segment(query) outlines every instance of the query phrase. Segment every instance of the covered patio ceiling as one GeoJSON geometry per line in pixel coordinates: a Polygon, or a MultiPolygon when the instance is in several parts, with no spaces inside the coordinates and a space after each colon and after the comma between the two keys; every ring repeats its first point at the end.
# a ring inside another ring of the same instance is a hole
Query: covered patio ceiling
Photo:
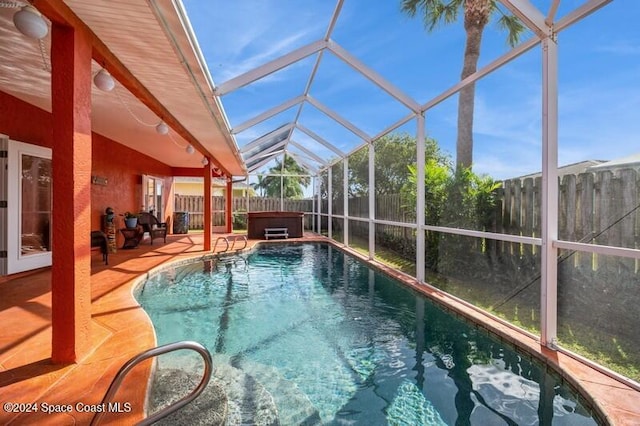
{"type": "MultiPolygon", "coordinates": [[[[246,170],[234,139],[230,134],[224,112],[213,92],[211,79],[181,7],[170,0],[145,1],[139,0],[105,1],[83,0],[68,0],[63,3],[37,0],[30,2],[45,14],[66,14],[65,19],[80,19],[96,36],[106,49],[94,49],[92,70],[94,74],[114,59],[122,64],[123,70],[110,70],[116,80],[115,89],[107,93],[92,86],[92,119],[93,131],[175,168],[202,168],[203,154],[212,157],[214,164],[228,175],[245,175],[246,170]],[[171,127],[168,135],[160,135],[155,128],[163,120],[171,127]],[[190,141],[196,151],[192,155],[186,151],[190,141]]],[[[28,2],[4,2],[0,10],[0,90],[47,111],[51,112],[51,79],[50,62],[51,32],[41,41],[28,38],[18,32],[12,21],[13,14],[28,2]]]]}

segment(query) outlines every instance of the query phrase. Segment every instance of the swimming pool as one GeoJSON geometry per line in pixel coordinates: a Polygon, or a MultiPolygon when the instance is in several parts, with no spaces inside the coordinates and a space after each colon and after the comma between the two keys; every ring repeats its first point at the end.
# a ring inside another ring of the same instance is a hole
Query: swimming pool
{"type": "MultiPolygon", "coordinates": [[[[179,340],[199,340],[214,356],[215,371],[212,382],[221,384],[227,394],[229,424],[401,424],[405,425],[514,424],[594,425],[598,423],[582,401],[557,375],[526,355],[414,292],[328,244],[263,244],[247,255],[182,265],[159,272],[136,289],[136,297],[154,323],[159,345],[179,340]]],[[[158,372],[200,368],[198,358],[177,352],[158,359],[158,372]]]]}

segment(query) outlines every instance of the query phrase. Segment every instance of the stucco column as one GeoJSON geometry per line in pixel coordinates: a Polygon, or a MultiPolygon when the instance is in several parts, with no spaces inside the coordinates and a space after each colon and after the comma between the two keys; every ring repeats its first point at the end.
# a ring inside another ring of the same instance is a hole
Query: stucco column
{"type": "Polygon", "coordinates": [[[226,201],[225,216],[226,232],[229,233],[233,232],[232,221],[232,213],[233,215],[232,209],[233,205],[232,200],[233,200],[232,183],[232,178],[227,176],[226,185],[226,194],[225,203],[226,201]]]}
{"type": "Polygon", "coordinates": [[[204,251],[210,251],[212,247],[211,241],[212,239],[212,195],[211,191],[212,179],[212,171],[211,160],[207,157],[208,163],[204,167],[204,251]]]}
{"type": "Polygon", "coordinates": [[[52,254],[52,359],[54,363],[69,363],[78,361],[88,354],[91,346],[90,331],[91,311],[90,264],[90,238],[91,222],[90,218],[91,134],[91,67],[92,49],[87,37],[71,28],[54,23],[52,29],[51,63],[52,67],[52,108],[53,136],[52,163],[53,171],[52,254]]]}

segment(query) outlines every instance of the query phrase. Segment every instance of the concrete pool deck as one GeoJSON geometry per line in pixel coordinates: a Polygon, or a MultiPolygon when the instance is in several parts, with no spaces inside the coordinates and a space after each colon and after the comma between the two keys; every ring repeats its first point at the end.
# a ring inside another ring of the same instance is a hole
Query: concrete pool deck
{"type": "MultiPolygon", "coordinates": [[[[119,251],[109,256],[110,265],[103,265],[99,252],[92,252],[92,353],[78,363],[69,365],[53,365],[50,360],[51,344],[51,276],[49,268],[0,278],[0,393],[0,424],[24,424],[53,425],[89,424],[95,413],[90,412],[101,400],[118,369],[131,357],[156,345],[155,335],[148,317],[133,298],[131,291],[137,278],[149,271],[168,262],[207,255],[202,249],[203,234],[169,235],[166,244],[150,245],[146,240],[136,249],[119,251]],[[15,412],[7,412],[5,403],[20,404],[15,412]],[[68,412],[45,413],[54,409],[68,412]]],[[[567,355],[544,348],[536,340],[478,312],[438,291],[420,286],[403,274],[376,263],[373,264],[419,291],[450,307],[454,311],[477,322],[503,340],[516,343],[559,370],[568,382],[586,391],[585,400],[600,409],[605,419],[612,425],[640,425],[640,392],[595,370],[567,355]]],[[[131,371],[114,400],[121,403],[102,419],[101,424],[131,424],[143,418],[151,361],[146,361],[131,371]]],[[[307,233],[302,239],[272,240],[268,243],[299,241],[329,241],[323,237],[307,233]]],[[[248,248],[253,247],[259,240],[249,240],[248,248]]],[[[350,251],[359,258],[366,260],[363,256],[350,251]]]]}

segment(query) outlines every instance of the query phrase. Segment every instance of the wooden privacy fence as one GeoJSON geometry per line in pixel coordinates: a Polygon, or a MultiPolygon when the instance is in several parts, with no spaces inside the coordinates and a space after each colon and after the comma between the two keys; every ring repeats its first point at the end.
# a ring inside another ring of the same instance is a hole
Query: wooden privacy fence
{"type": "MultiPolygon", "coordinates": [[[[622,169],[614,173],[610,170],[574,175],[564,175],[559,180],[558,217],[558,237],[563,240],[629,248],[637,248],[640,236],[640,211],[638,203],[638,172],[633,169],[622,169]]],[[[498,204],[496,214],[496,232],[537,237],[541,236],[541,188],[542,182],[539,178],[514,179],[505,181],[502,188],[498,193],[498,204]]]]}
{"type": "MultiPolygon", "coordinates": [[[[629,248],[640,248],[640,215],[638,187],[639,173],[634,169],[622,169],[616,171],[606,170],[563,176],[559,179],[558,216],[558,237],[563,240],[629,248]]],[[[541,237],[542,178],[507,179],[496,192],[497,200],[494,211],[489,213],[492,222],[481,230],[506,234],[541,237]]],[[[378,196],[375,203],[375,219],[414,223],[415,207],[406,205],[399,194],[378,196]]],[[[539,251],[535,246],[501,242],[491,245],[496,251],[535,255],[539,251]]],[[[368,196],[349,199],[349,216],[368,217],[369,211],[368,196]]],[[[611,259],[595,256],[581,252],[574,263],[577,268],[581,262],[583,268],[598,268],[611,259]]],[[[412,233],[407,233],[400,227],[378,225],[381,231],[395,238],[415,238],[412,233]]],[[[342,214],[342,203],[333,202],[333,214],[342,214]]],[[[635,261],[628,259],[614,260],[631,268],[635,261]]],[[[327,213],[327,200],[322,201],[322,212],[327,213]]],[[[441,222],[432,225],[446,225],[448,218],[443,217],[441,222]]],[[[487,250],[487,245],[477,244],[479,250],[487,250]]]]}
{"type": "MultiPolygon", "coordinates": [[[[246,222],[246,215],[242,214],[248,211],[294,211],[311,212],[313,205],[312,200],[283,200],[282,210],[281,207],[280,198],[252,197],[247,198],[232,198],[232,210],[234,214],[236,224],[246,222]]],[[[179,212],[189,212],[189,230],[200,230],[204,229],[204,196],[175,195],[174,211],[179,212]]],[[[221,226],[225,224],[225,196],[212,196],[213,226],[221,226]]],[[[311,220],[310,215],[305,215],[305,226],[307,230],[311,220]]]]}
{"type": "MultiPolygon", "coordinates": [[[[562,176],[559,181],[559,211],[558,230],[559,238],[564,240],[632,248],[640,247],[640,214],[638,188],[639,172],[633,169],[624,169],[614,172],[609,170],[562,176]]],[[[487,231],[507,234],[540,237],[541,233],[541,177],[505,180],[496,194],[497,200],[492,222],[487,231]]],[[[312,212],[313,200],[285,200],[281,209],[280,198],[250,197],[233,199],[233,211],[236,216],[247,211],[297,211],[312,212]]],[[[383,220],[411,223],[415,220],[415,207],[407,205],[398,193],[377,197],[375,204],[375,218],[383,220]]],[[[175,196],[175,211],[189,212],[190,218],[189,229],[203,229],[204,198],[200,196],[175,196]]],[[[368,218],[369,210],[368,196],[349,198],[349,216],[368,218]]],[[[213,196],[214,226],[224,225],[225,198],[220,196],[213,196]]],[[[523,246],[513,243],[495,244],[498,251],[508,250],[534,254],[537,250],[532,246],[523,246]]],[[[415,238],[400,227],[388,226],[378,226],[397,238],[415,238]]],[[[334,214],[343,214],[342,200],[332,204],[334,214]]],[[[585,267],[592,265],[591,255],[581,255],[585,267]]],[[[328,200],[322,200],[321,212],[327,214],[328,200]]],[[[311,215],[307,215],[307,221],[310,227],[311,215]]],[[[443,222],[435,225],[445,225],[446,217],[443,222]]]]}

